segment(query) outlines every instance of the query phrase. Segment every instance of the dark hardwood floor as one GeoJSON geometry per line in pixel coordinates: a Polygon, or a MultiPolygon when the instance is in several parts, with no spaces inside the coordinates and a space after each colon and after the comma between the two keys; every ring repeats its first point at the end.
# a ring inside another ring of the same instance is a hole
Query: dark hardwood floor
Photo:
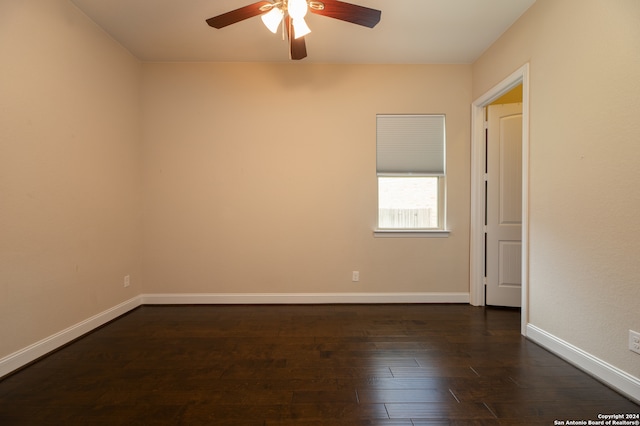
{"type": "Polygon", "coordinates": [[[456,305],[308,305],[244,306],[143,306],[16,373],[0,380],[0,425],[432,425],[553,425],[555,420],[598,420],[598,414],[640,413],[640,407],[520,335],[519,311],[456,305]]]}

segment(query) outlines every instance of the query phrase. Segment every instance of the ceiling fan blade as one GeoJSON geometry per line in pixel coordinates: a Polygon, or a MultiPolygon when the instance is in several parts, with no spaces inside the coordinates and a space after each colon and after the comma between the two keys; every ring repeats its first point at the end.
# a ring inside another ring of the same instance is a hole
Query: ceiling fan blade
{"type": "Polygon", "coordinates": [[[264,10],[260,9],[264,6],[271,5],[272,3],[265,1],[260,1],[255,3],[242,7],[220,15],[210,18],[206,20],[207,24],[215,28],[219,29],[246,19],[266,13],[269,9],[264,10]]]}
{"type": "Polygon", "coordinates": [[[306,43],[304,37],[301,37],[296,39],[294,38],[290,39],[290,55],[292,60],[298,60],[303,59],[307,56],[306,43]]]}
{"type": "Polygon", "coordinates": [[[294,38],[292,35],[293,31],[291,18],[287,15],[284,20],[284,24],[286,28],[289,41],[290,53],[290,59],[295,60],[299,60],[303,59],[307,56],[306,43],[304,37],[294,38]]]}
{"type": "Polygon", "coordinates": [[[310,7],[309,11],[316,14],[326,16],[367,27],[372,28],[380,21],[382,11],[357,5],[336,0],[322,0],[324,7],[323,9],[310,7]]]}

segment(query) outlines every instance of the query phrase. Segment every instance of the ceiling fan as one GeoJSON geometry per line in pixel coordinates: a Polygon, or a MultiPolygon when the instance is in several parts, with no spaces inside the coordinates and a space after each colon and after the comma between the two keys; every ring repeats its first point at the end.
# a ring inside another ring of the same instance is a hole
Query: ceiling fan
{"type": "Polygon", "coordinates": [[[255,16],[262,15],[263,22],[271,32],[276,33],[282,21],[283,23],[282,30],[284,39],[285,31],[289,42],[290,59],[299,60],[307,57],[306,44],[303,36],[311,32],[304,19],[308,11],[312,13],[372,28],[380,21],[382,11],[336,0],[324,0],[320,1],[308,0],[274,0],[273,2],[267,1],[260,1],[205,20],[209,26],[219,29],[255,16]]]}

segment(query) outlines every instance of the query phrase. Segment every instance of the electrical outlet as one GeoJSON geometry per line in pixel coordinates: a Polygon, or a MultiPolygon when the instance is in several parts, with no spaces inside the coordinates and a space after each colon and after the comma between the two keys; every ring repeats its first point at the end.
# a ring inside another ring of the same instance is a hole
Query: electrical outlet
{"type": "Polygon", "coordinates": [[[352,281],[354,282],[358,282],[360,278],[359,271],[352,271],[352,281]]]}
{"type": "Polygon", "coordinates": [[[129,287],[130,285],[130,275],[126,275],[125,277],[124,275],[124,279],[123,286],[125,287],[129,287]]]}
{"type": "Polygon", "coordinates": [[[636,353],[640,354],[640,333],[636,332],[632,330],[629,330],[629,350],[636,353]]]}

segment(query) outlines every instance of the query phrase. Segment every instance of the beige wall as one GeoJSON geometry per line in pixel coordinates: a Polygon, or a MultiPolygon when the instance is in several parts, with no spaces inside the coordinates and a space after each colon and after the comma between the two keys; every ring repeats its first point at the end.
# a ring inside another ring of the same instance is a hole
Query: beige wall
{"type": "Polygon", "coordinates": [[[148,293],[209,293],[468,292],[470,170],[469,131],[471,92],[471,66],[409,66],[278,64],[181,64],[151,63],[143,65],[143,121],[145,164],[144,255],[144,290],[148,293]],[[452,232],[448,239],[374,239],[372,232],[376,222],[375,113],[445,113],[447,118],[448,224],[452,232]],[[360,270],[361,282],[351,283],[351,270],[360,270]]]}
{"type": "Polygon", "coordinates": [[[473,65],[473,96],[477,98],[524,63],[530,62],[530,323],[635,376],[640,378],[640,357],[627,349],[628,329],[640,330],[638,303],[640,299],[640,214],[640,169],[638,161],[640,153],[640,4],[637,0],[538,0],[528,12],[473,65]]]}
{"type": "Polygon", "coordinates": [[[0,265],[0,358],[88,318],[138,294],[141,289],[135,285],[140,275],[140,228],[139,75],[139,63],[65,0],[0,1],[0,265]],[[125,290],[122,284],[124,274],[131,274],[133,285],[125,290]]]}

